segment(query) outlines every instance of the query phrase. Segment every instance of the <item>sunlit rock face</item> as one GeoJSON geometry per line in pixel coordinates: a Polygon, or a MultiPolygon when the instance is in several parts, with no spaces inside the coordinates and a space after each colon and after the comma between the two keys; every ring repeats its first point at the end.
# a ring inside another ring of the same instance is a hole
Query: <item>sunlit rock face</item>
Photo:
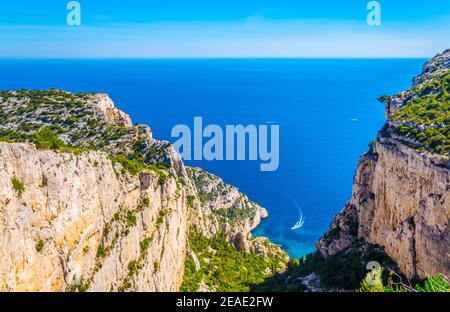
{"type": "Polygon", "coordinates": [[[414,88],[384,100],[386,105],[387,124],[379,134],[370,151],[360,158],[354,179],[352,197],[343,210],[336,216],[327,232],[317,245],[317,249],[323,256],[329,256],[350,247],[355,240],[361,239],[368,243],[379,244],[390,258],[396,261],[401,271],[409,277],[418,277],[423,278],[441,273],[450,276],[450,165],[448,153],[437,154],[422,145],[413,136],[400,134],[395,129],[402,126],[415,127],[420,130],[433,127],[440,129],[449,125],[436,123],[429,125],[416,124],[412,121],[402,121],[394,120],[393,115],[397,110],[417,99],[439,91],[429,87],[434,79],[438,79],[450,71],[450,49],[425,64],[422,74],[414,78],[414,88]]]}
{"type": "Polygon", "coordinates": [[[0,182],[2,186],[0,197],[1,238],[0,253],[0,291],[64,291],[76,285],[87,286],[94,291],[104,291],[125,289],[153,291],[157,290],[174,291],[180,286],[183,272],[183,262],[179,260],[185,256],[187,213],[181,193],[173,179],[160,186],[156,175],[146,174],[147,184],[143,187],[138,176],[125,175],[117,176],[111,162],[105,154],[98,152],[89,152],[78,156],[48,151],[37,151],[33,145],[0,143],[0,182]],[[15,190],[11,182],[14,176],[24,185],[24,192],[20,194],[15,190]],[[129,265],[134,260],[142,267],[130,271],[129,265]],[[140,242],[149,239],[149,247],[144,250],[140,247],[140,242]]]}
{"type": "Polygon", "coordinates": [[[259,254],[263,257],[268,253],[282,251],[265,239],[252,239],[250,232],[268,212],[235,188],[225,183],[221,179],[198,168],[187,168],[169,143],[155,140],[149,127],[145,125],[133,126],[129,116],[117,109],[106,94],[72,94],[61,90],[33,91],[0,91],[0,291],[178,291],[183,281],[186,254],[196,258],[188,246],[189,231],[197,231],[210,238],[221,233],[238,249],[259,254]],[[44,128],[51,128],[56,137],[48,147],[36,149],[36,134],[44,128]]]}

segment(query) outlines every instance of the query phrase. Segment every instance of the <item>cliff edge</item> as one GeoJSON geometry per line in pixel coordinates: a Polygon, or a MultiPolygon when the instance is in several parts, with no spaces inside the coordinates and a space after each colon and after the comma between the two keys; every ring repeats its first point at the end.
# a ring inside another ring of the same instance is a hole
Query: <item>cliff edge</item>
{"type": "Polygon", "coordinates": [[[355,249],[355,242],[361,241],[365,244],[374,244],[397,264],[401,272],[410,278],[424,278],[438,274],[450,275],[450,133],[449,129],[450,117],[450,50],[446,50],[425,64],[422,73],[413,79],[413,88],[393,96],[384,96],[379,99],[385,104],[387,121],[368,151],[359,160],[353,183],[352,197],[341,212],[335,217],[328,231],[317,244],[317,251],[326,258],[355,249]]]}
{"type": "MultiPolygon", "coordinates": [[[[90,93],[74,94],[59,90],[34,91],[30,90],[0,91],[0,291],[178,291],[186,278],[186,267],[193,258],[199,262],[196,271],[201,272],[206,264],[194,251],[198,249],[191,237],[200,237],[208,244],[212,244],[216,237],[222,238],[220,248],[234,250],[244,257],[256,257],[260,264],[258,276],[270,276],[273,272],[273,260],[281,270],[287,261],[286,254],[265,239],[253,238],[249,233],[266,214],[265,210],[219,178],[198,168],[187,168],[168,142],[155,140],[149,127],[145,125],[133,125],[129,116],[118,109],[107,95],[90,93]]],[[[197,283],[191,290],[214,290],[220,288],[220,282],[204,279],[197,283]]],[[[253,281],[244,279],[242,286],[253,281]]]]}

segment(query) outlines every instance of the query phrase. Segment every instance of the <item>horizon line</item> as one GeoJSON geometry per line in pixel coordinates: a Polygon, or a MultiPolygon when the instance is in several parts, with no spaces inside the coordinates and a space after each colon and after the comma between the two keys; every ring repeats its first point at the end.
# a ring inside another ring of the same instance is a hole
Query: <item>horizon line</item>
{"type": "Polygon", "coordinates": [[[184,56],[176,57],[172,56],[132,57],[59,57],[8,57],[0,56],[0,60],[234,60],[241,60],[246,59],[250,60],[254,59],[267,60],[273,59],[274,60],[290,60],[311,59],[315,59],[319,60],[322,59],[326,60],[327,59],[331,60],[335,59],[429,59],[435,56],[431,55],[429,56],[291,56],[287,57],[277,56],[218,56],[184,56]]]}

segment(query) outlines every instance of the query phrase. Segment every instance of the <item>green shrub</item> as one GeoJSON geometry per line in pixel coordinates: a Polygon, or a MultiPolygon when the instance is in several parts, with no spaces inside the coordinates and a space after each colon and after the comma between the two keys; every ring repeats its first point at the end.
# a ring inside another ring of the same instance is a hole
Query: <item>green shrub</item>
{"type": "Polygon", "coordinates": [[[193,208],[194,206],[194,201],[195,197],[192,195],[188,195],[186,198],[186,203],[188,207],[193,208]]]}
{"type": "Polygon", "coordinates": [[[88,284],[83,283],[83,282],[82,280],[78,286],[77,284],[77,288],[79,292],[85,292],[89,289],[90,285],[88,284]]]}
{"type": "Polygon", "coordinates": [[[168,175],[163,172],[158,172],[159,175],[158,180],[158,184],[161,185],[162,185],[168,182],[169,179],[168,175]]]}
{"type": "Polygon", "coordinates": [[[64,142],[57,137],[57,136],[49,126],[45,126],[47,127],[44,127],[39,131],[34,134],[34,142],[37,148],[41,150],[55,150],[55,151],[65,147],[65,146],[64,142]]]}
{"type": "Polygon", "coordinates": [[[375,269],[368,273],[361,283],[360,288],[356,291],[363,292],[450,292],[449,282],[441,275],[433,276],[426,279],[421,283],[418,284],[414,287],[407,285],[402,282],[397,283],[393,283],[389,280],[389,286],[385,286],[381,277],[383,271],[382,268],[375,269]]]}
{"type": "MultiPolygon", "coordinates": [[[[304,277],[312,273],[316,274],[319,278],[321,287],[330,290],[353,290],[358,289],[367,272],[366,268],[366,264],[371,261],[376,261],[385,266],[390,266],[394,265],[393,261],[389,258],[375,245],[368,245],[363,253],[362,242],[356,241],[346,250],[341,251],[334,255],[325,258],[317,251],[307,255],[301,259],[299,265],[296,265],[293,258],[286,272],[282,274],[277,274],[260,284],[253,287],[253,290],[262,291],[284,291],[297,284],[295,281],[299,278],[304,277]]],[[[387,273],[383,272],[383,280],[387,281],[387,273]]]]}
{"type": "Polygon", "coordinates": [[[97,257],[102,258],[107,256],[107,253],[104,245],[102,244],[101,243],[98,247],[96,255],[97,257]]]}
{"type": "Polygon", "coordinates": [[[256,208],[254,207],[247,207],[241,208],[235,207],[232,207],[228,208],[221,208],[214,211],[213,213],[224,221],[237,222],[244,219],[251,218],[256,215],[256,208]]]}
{"type": "Polygon", "coordinates": [[[17,193],[20,197],[25,191],[25,188],[23,183],[15,176],[13,176],[11,180],[13,188],[17,193]]]}
{"type": "Polygon", "coordinates": [[[79,282],[72,285],[68,288],[69,293],[70,292],[74,292],[76,291],[81,292],[85,292],[89,289],[90,285],[89,283],[84,283],[83,279],[82,278],[79,282]]]}
{"type": "Polygon", "coordinates": [[[136,226],[137,222],[136,216],[135,216],[133,212],[129,211],[127,211],[125,219],[128,226],[136,226]]]}
{"type": "Polygon", "coordinates": [[[127,156],[123,155],[118,155],[116,156],[111,156],[110,158],[114,166],[117,162],[118,163],[122,165],[124,171],[131,173],[133,175],[135,175],[145,170],[150,168],[144,161],[143,159],[136,159],[128,158],[127,156]]]}
{"type": "Polygon", "coordinates": [[[406,104],[396,110],[389,118],[394,121],[405,123],[396,128],[395,132],[400,135],[406,136],[415,140],[422,145],[423,149],[437,154],[450,156],[450,97],[448,91],[450,88],[450,72],[447,71],[434,78],[432,82],[425,86],[417,86],[412,89],[412,95],[411,99],[407,100],[406,104]],[[424,129],[417,126],[423,125],[424,129]]]}
{"type": "Polygon", "coordinates": [[[379,99],[376,99],[380,102],[384,104],[388,102],[390,100],[390,96],[386,95],[383,95],[377,98],[379,99]]]}
{"type": "Polygon", "coordinates": [[[151,241],[149,238],[147,238],[143,239],[140,243],[140,248],[142,252],[146,251],[149,248],[151,241]]]}
{"type": "Polygon", "coordinates": [[[165,217],[167,213],[168,212],[164,209],[162,209],[161,211],[160,209],[158,216],[156,220],[156,227],[159,228],[159,227],[162,223],[163,222],[165,217]]]}
{"type": "Polygon", "coordinates": [[[424,281],[423,285],[419,285],[421,284],[416,285],[415,289],[420,292],[450,292],[450,287],[448,281],[441,275],[436,275],[438,276],[433,276],[428,278],[424,281]]]}
{"type": "Polygon", "coordinates": [[[51,150],[59,152],[71,153],[75,154],[79,154],[87,150],[86,149],[67,145],[61,140],[58,137],[54,131],[48,126],[44,127],[33,135],[33,140],[38,150],[51,150]]]}
{"type": "Polygon", "coordinates": [[[138,264],[137,260],[134,260],[130,261],[128,265],[128,269],[130,274],[134,274],[137,270],[138,268],[138,264]]]}
{"type": "Polygon", "coordinates": [[[41,240],[40,240],[36,243],[35,248],[38,252],[41,252],[43,250],[44,246],[44,242],[41,240]]]}
{"type": "Polygon", "coordinates": [[[194,262],[191,257],[186,257],[185,264],[185,273],[181,290],[184,291],[197,291],[200,284],[202,282],[220,292],[239,291],[249,291],[251,285],[261,283],[279,268],[284,266],[283,259],[270,254],[266,256],[257,255],[249,252],[239,251],[226,240],[225,237],[219,235],[213,238],[208,238],[199,233],[190,230],[189,237],[189,245],[192,250],[198,257],[200,264],[200,269],[196,271],[194,262]],[[269,276],[264,272],[270,271],[269,276]]]}
{"type": "Polygon", "coordinates": [[[198,289],[203,278],[203,275],[202,271],[197,272],[196,267],[194,261],[191,257],[187,256],[185,260],[185,269],[183,282],[180,291],[185,292],[196,292],[198,289]]]}

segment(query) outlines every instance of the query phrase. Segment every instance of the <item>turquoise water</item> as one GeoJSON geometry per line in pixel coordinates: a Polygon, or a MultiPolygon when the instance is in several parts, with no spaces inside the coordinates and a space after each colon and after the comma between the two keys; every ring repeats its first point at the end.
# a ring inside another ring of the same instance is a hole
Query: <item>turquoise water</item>
{"type": "Polygon", "coordinates": [[[169,134],[175,124],[193,125],[193,116],[202,116],[204,124],[263,124],[270,122],[280,124],[280,168],[274,172],[260,172],[258,161],[191,161],[186,164],[202,167],[238,187],[252,199],[268,209],[269,215],[254,232],[282,245],[292,257],[301,257],[314,249],[314,244],[327,228],[333,216],[342,209],[351,193],[352,178],[359,155],[367,149],[367,143],[373,139],[384,123],[383,108],[375,99],[382,94],[391,94],[408,88],[412,77],[419,73],[424,60],[416,59],[368,60],[364,59],[328,60],[265,60],[240,59],[234,60],[0,60],[0,89],[38,89],[57,88],[77,92],[107,92],[120,108],[130,114],[135,123],[146,123],[150,125],[156,138],[173,141],[169,134]],[[297,222],[299,212],[297,206],[301,207],[305,220],[304,226],[296,230],[289,229],[297,222]]]}

